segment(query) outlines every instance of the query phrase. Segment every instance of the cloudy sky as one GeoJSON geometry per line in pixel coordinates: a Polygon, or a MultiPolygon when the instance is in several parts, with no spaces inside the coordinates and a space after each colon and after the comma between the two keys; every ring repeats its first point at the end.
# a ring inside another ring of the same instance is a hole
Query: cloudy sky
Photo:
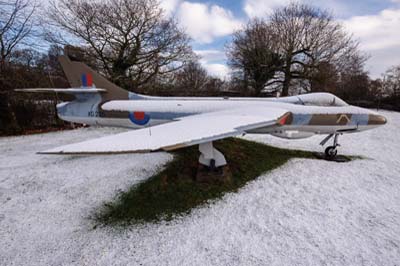
{"type": "MultiPolygon", "coordinates": [[[[289,0],[215,0],[205,1],[161,0],[162,6],[169,15],[175,15],[180,24],[193,39],[192,44],[196,53],[202,57],[201,62],[211,74],[221,77],[227,77],[229,70],[225,63],[224,45],[229,41],[231,33],[237,29],[250,18],[266,16],[273,9],[289,2],[289,0]]],[[[367,69],[374,78],[378,77],[390,66],[400,64],[400,0],[326,0],[322,1],[310,0],[301,1],[332,11],[335,17],[343,23],[347,30],[353,34],[360,42],[360,48],[367,53],[370,57],[367,63],[367,69]]]]}

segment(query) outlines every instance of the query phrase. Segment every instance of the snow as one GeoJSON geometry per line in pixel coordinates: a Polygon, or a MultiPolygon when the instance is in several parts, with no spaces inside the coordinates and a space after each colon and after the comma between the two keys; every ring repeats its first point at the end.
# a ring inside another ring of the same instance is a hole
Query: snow
{"type": "MultiPolygon", "coordinates": [[[[165,153],[101,156],[68,156],[36,155],[35,152],[53,147],[117,133],[122,130],[91,128],[29,136],[0,138],[0,265],[398,265],[400,260],[400,113],[384,112],[389,124],[374,130],[340,137],[341,153],[365,156],[365,159],[343,164],[318,160],[296,159],[248,184],[237,193],[230,193],[214,203],[195,209],[190,215],[167,222],[130,227],[126,229],[105,227],[93,229],[94,221],[90,218],[102,203],[111,199],[120,191],[145,179],[170,160],[171,156],[165,153]]],[[[245,138],[269,143],[277,146],[310,150],[320,150],[318,143],[324,137],[318,136],[303,140],[288,140],[265,136],[249,136],[245,138]]]]}

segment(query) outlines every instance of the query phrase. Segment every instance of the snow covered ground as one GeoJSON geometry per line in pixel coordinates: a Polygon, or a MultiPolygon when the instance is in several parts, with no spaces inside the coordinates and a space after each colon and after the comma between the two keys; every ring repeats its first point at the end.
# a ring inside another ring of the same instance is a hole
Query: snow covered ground
{"type": "MultiPolygon", "coordinates": [[[[400,265],[400,113],[384,112],[389,121],[386,126],[364,133],[342,136],[340,153],[364,156],[368,158],[343,164],[316,160],[296,159],[250,183],[237,193],[228,194],[221,201],[196,209],[188,216],[166,223],[137,226],[122,230],[105,227],[93,228],[94,222],[89,218],[102,203],[113,198],[117,192],[143,180],[163,166],[172,157],[165,153],[84,157],[35,155],[36,151],[119,132],[117,129],[97,129],[91,128],[21,137],[0,138],[0,265],[400,265]]],[[[267,136],[247,136],[246,138],[284,147],[312,150],[321,150],[318,144],[323,137],[319,136],[304,140],[289,141],[267,136]]]]}

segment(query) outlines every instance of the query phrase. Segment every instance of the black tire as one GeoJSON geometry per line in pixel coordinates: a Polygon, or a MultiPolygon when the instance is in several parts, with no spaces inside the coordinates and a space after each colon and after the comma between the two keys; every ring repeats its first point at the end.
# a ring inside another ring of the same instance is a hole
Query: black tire
{"type": "Polygon", "coordinates": [[[335,146],[330,146],[325,149],[325,154],[327,158],[334,158],[337,154],[337,150],[335,146]]]}

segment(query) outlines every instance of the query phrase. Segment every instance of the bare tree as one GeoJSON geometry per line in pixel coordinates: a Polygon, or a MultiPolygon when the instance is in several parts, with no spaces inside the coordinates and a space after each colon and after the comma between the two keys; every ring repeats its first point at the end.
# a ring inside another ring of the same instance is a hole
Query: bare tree
{"type": "Polygon", "coordinates": [[[0,70],[4,68],[12,53],[18,45],[24,44],[24,41],[31,36],[34,30],[35,22],[34,15],[38,6],[35,1],[25,0],[7,0],[5,1],[0,1],[0,70]]]}
{"type": "Polygon", "coordinates": [[[179,90],[191,91],[195,93],[206,89],[207,85],[210,80],[210,78],[206,70],[196,61],[190,61],[179,71],[175,74],[176,85],[179,90]]]}
{"type": "Polygon", "coordinates": [[[232,43],[227,52],[230,66],[240,75],[244,75],[244,87],[249,85],[255,88],[256,94],[263,90],[272,92],[281,90],[281,95],[285,96],[292,92],[303,92],[329,90],[329,86],[335,85],[341,71],[356,57],[362,65],[367,58],[358,52],[358,43],[353,40],[351,35],[347,34],[340,23],[336,22],[328,12],[308,5],[297,3],[291,3],[286,6],[275,10],[269,17],[263,20],[256,19],[247,24],[245,28],[235,33],[232,43]]]}
{"type": "Polygon", "coordinates": [[[245,28],[234,33],[232,42],[227,48],[228,63],[234,71],[234,75],[237,80],[244,83],[244,86],[253,89],[253,95],[258,96],[268,84],[266,83],[273,78],[277,70],[282,64],[281,56],[277,53],[277,47],[270,30],[269,26],[263,20],[256,19],[249,22],[245,27],[245,28]]]}
{"type": "MultiPolygon", "coordinates": [[[[305,90],[310,92],[327,91],[344,95],[356,95],[360,93],[357,88],[361,88],[357,85],[353,87],[350,83],[344,86],[345,80],[354,80],[356,76],[363,77],[363,84],[368,83],[368,73],[365,72],[364,68],[367,57],[354,49],[334,60],[328,61],[322,61],[315,64],[306,75],[308,76],[307,80],[309,80],[309,86],[305,90]],[[348,91],[340,91],[345,88],[348,91]]],[[[364,92],[368,91],[368,86],[364,88],[364,92]]]]}
{"type": "Polygon", "coordinates": [[[270,31],[278,47],[277,51],[283,58],[283,64],[282,68],[278,70],[282,75],[280,82],[282,86],[282,95],[287,96],[293,79],[306,79],[318,72],[318,68],[322,62],[328,63],[334,65],[338,65],[341,59],[345,58],[357,50],[357,43],[352,40],[351,36],[347,34],[339,23],[334,21],[332,17],[328,12],[304,4],[292,3],[287,6],[274,11],[269,20],[270,31]]]}
{"type": "Polygon", "coordinates": [[[324,91],[328,91],[332,92],[336,88],[339,78],[339,74],[336,65],[332,64],[333,63],[323,61],[315,65],[315,67],[312,72],[308,74],[309,84],[303,87],[304,91],[316,92],[319,91],[319,92],[324,91]]]}
{"type": "Polygon", "coordinates": [[[390,68],[385,72],[383,82],[384,93],[388,96],[399,97],[400,95],[400,65],[396,66],[394,66],[390,68]]]}
{"type": "Polygon", "coordinates": [[[55,24],[71,34],[88,47],[87,51],[99,62],[103,71],[115,82],[125,87],[136,88],[149,82],[158,76],[174,71],[182,67],[182,62],[191,58],[192,54],[187,35],[179,29],[173,18],[166,18],[157,1],[153,0],[60,0],[53,3],[49,11],[52,20],[55,24]]]}

